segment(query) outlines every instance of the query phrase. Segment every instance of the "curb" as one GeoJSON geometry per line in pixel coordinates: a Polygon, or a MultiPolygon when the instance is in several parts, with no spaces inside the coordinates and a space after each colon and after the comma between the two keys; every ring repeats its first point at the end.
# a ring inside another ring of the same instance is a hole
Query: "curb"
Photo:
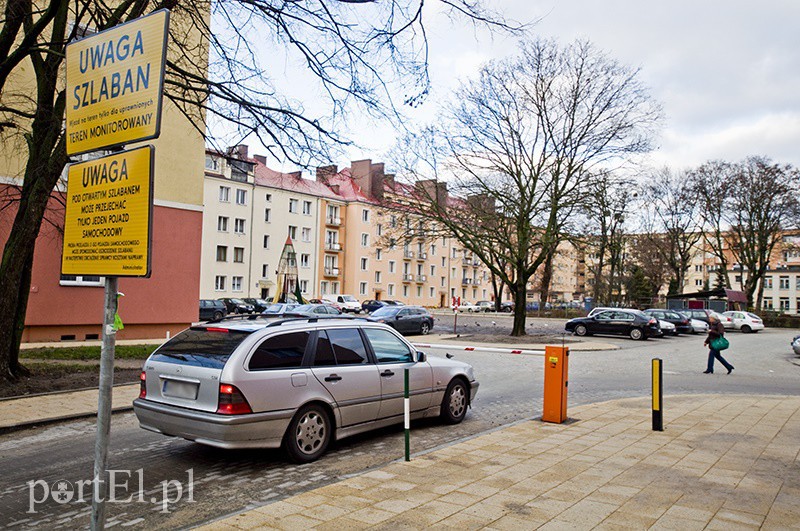
{"type": "MultiPolygon", "coordinates": [[[[93,418],[97,416],[97,411],[92,412],[68,414],[60,416],[21,422],[16,424],[0,427],[0,435],[2,435],[21,430],[30,428],[44,426],[70,420],[77,420],[87,418],[93,418]]],[[[133,405],[112,408],[111,414],[133,411],[133,405]]]]}

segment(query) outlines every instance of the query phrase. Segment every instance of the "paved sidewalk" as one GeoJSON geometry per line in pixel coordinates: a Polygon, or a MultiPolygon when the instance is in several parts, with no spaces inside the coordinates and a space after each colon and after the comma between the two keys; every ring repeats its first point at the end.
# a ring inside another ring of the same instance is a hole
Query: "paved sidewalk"
{"type": "Polygon", "coordinates": [[[599,403],[570,410],[571,423],[558,426],[529,420],[475,438],[402,461],[315,490],[211,523],[202,529],[253,528],[306,529],[418,529],[430,527],[442,529],[696,529],[800,529],[800,397],[705,395],[665,397],[665,432],[651,432],[650,400],[640,398],[599,403]]]}
{"type": "MultiPolygon", "coordinates": [[[[98,389],[92,389],[69,392],[59,392],[25,397],[0,400],[0,433],[7,430],[57,421],[83,417],[96,416],[98,405],[98,389]]],[[[132,409],[132,401],[139,396],[139,383],[114,386],[112,394],[112,412],[127,411],[132,409]]]]}

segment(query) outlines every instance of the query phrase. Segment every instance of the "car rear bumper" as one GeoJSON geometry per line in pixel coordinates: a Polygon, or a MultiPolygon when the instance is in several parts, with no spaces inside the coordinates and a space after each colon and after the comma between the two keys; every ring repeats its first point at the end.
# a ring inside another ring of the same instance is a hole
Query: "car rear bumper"
{"type": "Polygon", "coordinates": [[[472,380],[474,381],[469,382],[470,386],[470,404],[471,404],[473,400],[474,400],[480,385],[478,381],[476,380],[472,380]]]}
{"type": "Polygon", "coordinates": [[[222,415],[172,406],[142,399],[136,399],[132,404],[141,428],[170,436],[180,437],[210,446],[226,449],[247,448],[279,448],[283,437],[293,414],[292,410],[244,415],[222,415]]]}
{"type": "Polygon", "coordinates": [[[742,325],[742,327],[747,326],[748,326],[752,329],[750,330],[762,330],[766,327],[761,323],[746,323],[742,325]]]}

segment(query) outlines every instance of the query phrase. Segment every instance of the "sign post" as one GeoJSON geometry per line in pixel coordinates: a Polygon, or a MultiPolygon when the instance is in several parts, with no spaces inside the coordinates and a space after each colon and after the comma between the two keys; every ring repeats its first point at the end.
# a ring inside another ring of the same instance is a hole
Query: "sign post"
{"type": "Polygon", "coordinates": [[[110,149],[119,153],[72,165],[69,169],[61,274],[105,276],[105,290],[92,504],[91,529],[103,529],[105,524],[105,501],[108,495],[107,462],[110,431],[116,330],[114,323],[117,310],[118,276],[149,277],[152,221],[154,148],[150,146],[119,152],[126,144],[159,137],[160,132],[163,86],[170,11],[163,9],[144,17],[114,27],[68,45],[66,51],[66,79],[68,99],[66,117],[67,155],[74,155],[110,149]]]}

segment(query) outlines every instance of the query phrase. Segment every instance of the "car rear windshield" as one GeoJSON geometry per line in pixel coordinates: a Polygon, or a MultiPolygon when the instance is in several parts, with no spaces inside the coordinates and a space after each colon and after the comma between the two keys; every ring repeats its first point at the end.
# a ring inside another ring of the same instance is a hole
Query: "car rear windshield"
{"type": "Polygon", "coordinates": [[[374,317],[380,317],[384,316],[388,317],[397,314],[401,308],[395,307],[382,307],[370,314],[374,317]]]}
{"type": "Polygon", "coordinates": [[[192,328],[184,331],[172,338],[153,353],[150,359],[155,361],[204,367],[222,369],[232,353],[251,332],[223,329],[192,328]]]}

